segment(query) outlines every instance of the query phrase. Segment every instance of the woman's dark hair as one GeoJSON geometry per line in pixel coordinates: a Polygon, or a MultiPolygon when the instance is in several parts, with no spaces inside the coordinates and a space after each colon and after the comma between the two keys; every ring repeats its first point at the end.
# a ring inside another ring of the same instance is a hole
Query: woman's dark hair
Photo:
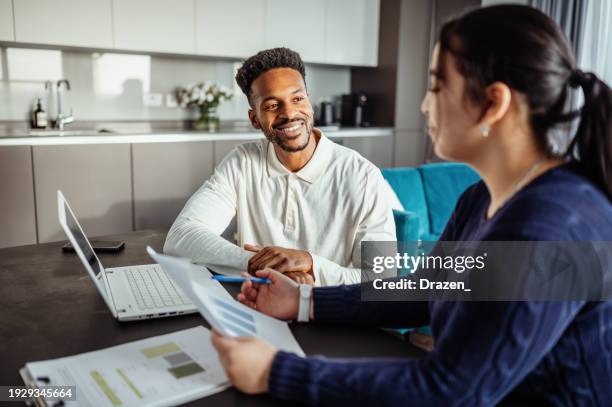
{"type": "Polygon", "coordinates": [[[528,6],[510,5],[501,5],[477,9],[446,23],[440,31],[440,73],[444,72],[445,53],[451,53],[455,58],[458,70],[466,80],[466,97],[477,104],[484,104],[486,87],[495,82],[502,82],[524,95],[529,108],[530,123],[541,147],[549,154],[553,153],[550,140],[551,130],[556,126],[580,116],[577,132],[564,153],[567,157],[578,162],[585,174],[612,200],[612,90],[594,74],[578,71],[569,43],[556,23],[542,12],[528,6]],[[582,88],[585,101],[580,111],[568,112],[570,88],[582,88]]]}

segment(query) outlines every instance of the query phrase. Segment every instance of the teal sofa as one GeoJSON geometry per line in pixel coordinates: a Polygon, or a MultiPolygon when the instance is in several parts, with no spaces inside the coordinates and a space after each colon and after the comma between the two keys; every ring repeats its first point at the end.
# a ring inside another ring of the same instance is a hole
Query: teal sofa
{"type": "Polygon", "coordinates": [[[453,211],[458,199],[467,188],[479,180],[478,174],[467,165],[455,163],[434,163],[423,165],[419,167],[407,167],[383,169],[382,174],[391,186],[405,210],[394,210],[394,216],[396,227],[397,240],[406,242],[425,241],[437,241],[453,211]]]}
{"type": "MultiPolygon", "coordinates": [[[[383,176],[391,186],[405,210],[393,210],[396,229],[397,240],[402,242],[437,241],[450,217],[459,198],[464,191],[480,179],[477,173],[467,165],[455,163],[436,163],[413,167],[390,168],[381,170],[383,176]]],[[[431,330],[429,326],[414,328],[419,333],[431,336],[431,330]]],[[[405,328],[392,330],[402,335],[406,335],[413,329],[405,328]]]]}

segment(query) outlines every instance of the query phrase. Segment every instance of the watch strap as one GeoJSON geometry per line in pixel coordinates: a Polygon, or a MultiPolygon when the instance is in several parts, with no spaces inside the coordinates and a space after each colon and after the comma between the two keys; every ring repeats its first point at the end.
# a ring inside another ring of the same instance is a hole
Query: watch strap
{"type": "Polygon", "coordinates": [[[312,294],[312,286],[305,284],[301,284],[299,288],[299,298],[298,319],[297,317],[298,322],[309,322],[309,314],[310,302],[312,294]]]}

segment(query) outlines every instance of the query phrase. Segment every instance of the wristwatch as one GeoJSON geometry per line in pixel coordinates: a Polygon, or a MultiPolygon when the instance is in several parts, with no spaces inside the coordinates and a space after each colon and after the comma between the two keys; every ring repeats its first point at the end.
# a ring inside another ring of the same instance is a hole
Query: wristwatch
{"type": "Polygon", "coordinates": [[[310,301],[312,294],[312,286],[307,284],[301,284],[299,287],[300,299],[299,304],[298,315],[298,319],[297,317],[298,322],[309,322],[309,315],[310,301]]]}

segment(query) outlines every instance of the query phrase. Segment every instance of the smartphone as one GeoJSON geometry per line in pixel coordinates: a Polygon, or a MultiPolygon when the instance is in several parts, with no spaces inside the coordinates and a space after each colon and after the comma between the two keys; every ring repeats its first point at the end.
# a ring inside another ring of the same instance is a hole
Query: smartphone
{"type": "MultiPolygon", "coordinates": [[[[98,241],[94,240],[90,242],[95,252],[102,253],[116,253],[122,250],[125,246],[125,242],[121,241],[98,241]]],[[[62,251],[69,253],[74,253],[74,249],[70,242],[69,242],[62,247],[62,251]]]]}

